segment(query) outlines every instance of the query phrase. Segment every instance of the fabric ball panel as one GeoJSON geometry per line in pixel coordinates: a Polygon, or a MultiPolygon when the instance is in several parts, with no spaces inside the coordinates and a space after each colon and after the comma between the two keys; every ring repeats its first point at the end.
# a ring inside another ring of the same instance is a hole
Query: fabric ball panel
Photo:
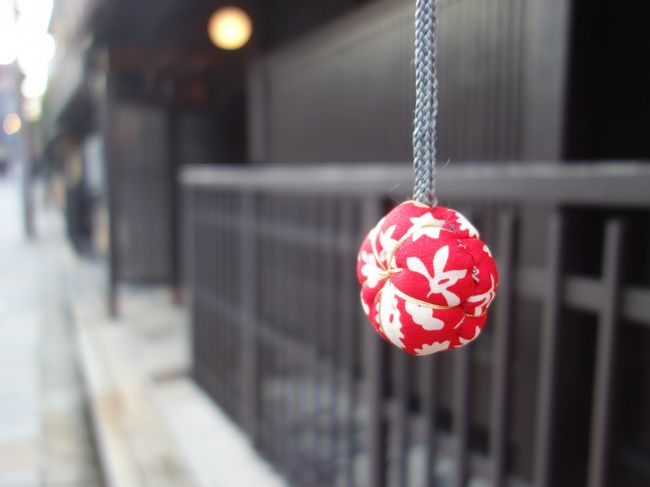
{"type": "Polygon", "coordinates": [[[479,238],[478,231],[461,213],[442,207],[429,207],[411,200],[399,205],[387,215],[369,232],[360,249],[357,267],[357,277],[362,286],[361,297],[364,311],[381,337],[410,354],[425,355],[462,346],[477,338],[487,319],[487,311],[493,299],[498,283],[498,273],[489,248],[479,238]]]}

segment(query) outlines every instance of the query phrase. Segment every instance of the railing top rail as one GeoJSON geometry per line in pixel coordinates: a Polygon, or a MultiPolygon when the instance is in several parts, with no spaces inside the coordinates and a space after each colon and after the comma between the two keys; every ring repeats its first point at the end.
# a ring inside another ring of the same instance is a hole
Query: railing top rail
{"type": "MultiPolygon", "coordinates": [[[[438,196],[443,203],[447,198],[489,201],[511,201],[556,204],[577,204],[597,206],[650,206],[650,163],[608,161],[600,163],[518,163],[506,164],[468,163],[440,169],[438,176],[438,196]]],[[[410,165],[402,163],[369,165],[351,164],[336,164],[301,166],[260,165],[256,166],[184,166],[179,173],[180,182],[187,187],[210,189],[226,189],[270,193],[332,193],[344,195],[392,195],[397,198],[408,197],[411,192],[413,177],[410,165]]]]}

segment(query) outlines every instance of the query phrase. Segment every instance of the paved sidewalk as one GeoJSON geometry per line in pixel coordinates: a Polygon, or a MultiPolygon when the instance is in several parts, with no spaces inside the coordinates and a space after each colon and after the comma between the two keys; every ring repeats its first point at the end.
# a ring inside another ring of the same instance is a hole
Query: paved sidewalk
{"type": "Polygon", "coordinates": [[[22,234],[19,186],[17,179],[1,178],[0,184],[0,487],[98,487],[103,485],[89,428],[85,416],[83,392],[77,371],[70,325],[63,288],[64,277],[62,262],[66,247],[61,237],[62,224],[57,212],[45,212],[39,222],[39,237],[33,242],[26,241],[22,234]]]}
{"type": "Polygon", "coordinates": [[[186,309],[174,306],[169,292],[162,288],[148,287],[122,287],[120,295],[120,319],[114,320],[107,319],[102,277],[93,266],[78,261],[73,266],[69,284],[75,325],[80,346],[84,372],[90,393],[95,427],[109,485],[123,487],[149,486],[154,487],[286,487],[285,481],[265,462],[258,456],[245,436],[214,403],[195,385],[188,375],[190,367],[189,321],[186,309]]]}
{"type": "Polygon", "coordinates": [[[39,208],[37,222],[38,238],[28,243],[22,235],[19,188],[16,180],[0,179],[0,487],[286,487],[285,481],[256,453],[245,436],[187,375],[190,368],[189,325],[186,310],[173,305],[166,289],[128,287],[121,289],[121,318],[113,321],[106,316],[105,273],[100,264],[76,257],[66,242],[61,212],[39,208]]]}

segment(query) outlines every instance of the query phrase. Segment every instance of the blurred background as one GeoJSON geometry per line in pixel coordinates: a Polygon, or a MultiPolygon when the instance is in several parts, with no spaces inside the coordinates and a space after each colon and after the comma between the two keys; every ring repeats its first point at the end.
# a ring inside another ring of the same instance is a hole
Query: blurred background
{"type": "Polygon", "coordinates": [[[360,307],[355,273],[358,244],[386,210],[409,197],[412,188],[411,139],[414,102],[413,0],[0,0],[0,486],[257,486],[644,487],[650,485],[650,67],[649,5],[642,0],[619,3],[596,0],[439,0],[439,201],[470,216],[494,251],[501,274],[500,291],[481,339],[464,349],[417,360],[387,347],[367,324],[360,307]]]}

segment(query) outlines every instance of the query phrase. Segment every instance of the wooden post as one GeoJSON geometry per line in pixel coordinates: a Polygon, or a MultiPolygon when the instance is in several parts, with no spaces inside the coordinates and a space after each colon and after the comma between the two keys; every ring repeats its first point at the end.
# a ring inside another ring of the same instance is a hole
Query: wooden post
{"type": "Polygon", "coordinates": [[[99,54],[101,75],[97,97],[99,112],[99,124],[103,140],[104,162],[106,181],[105,187],[108,215],[109,237],[108,276],[107,306],[110,317],[115,318],[119,315],[117,282],[118,276],[117,237],[116,232],[116,207],[117,203],[115,165],[113,158],[113,143],[110,108],[114,99],[115,81],[110,73],[110,53],[107,49],[99,54]]]}

